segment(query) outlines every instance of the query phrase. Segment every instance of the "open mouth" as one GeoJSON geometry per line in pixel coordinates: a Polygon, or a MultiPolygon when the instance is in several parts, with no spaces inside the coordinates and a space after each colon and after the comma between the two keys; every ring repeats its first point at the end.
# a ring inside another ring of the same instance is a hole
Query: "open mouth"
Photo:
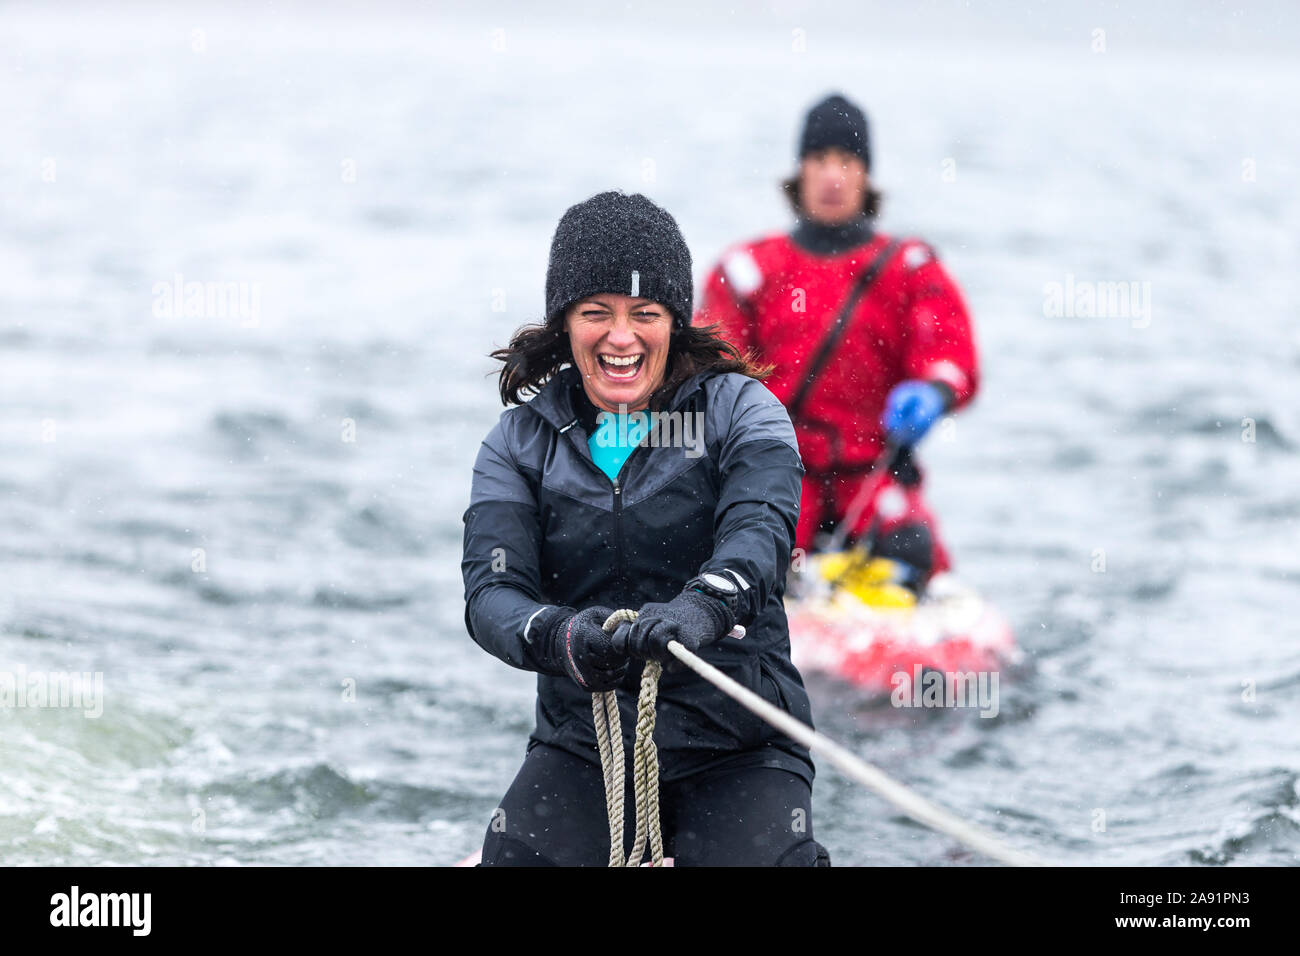
{"type": "Polygon", "coordinates": [[[600,368],[607,377],[616,381],[628,381],[637,377],[642,367],[644,359],[644,353],[625,356],[621,356],[605,353],[598,355],[600,368]]]}

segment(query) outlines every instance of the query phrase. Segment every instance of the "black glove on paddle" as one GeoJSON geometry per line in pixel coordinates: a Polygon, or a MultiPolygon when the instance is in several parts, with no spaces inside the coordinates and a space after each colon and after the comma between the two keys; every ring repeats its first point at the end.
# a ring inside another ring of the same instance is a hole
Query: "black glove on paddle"
{"type": "Polygon", "coordinates": [[[675,661],[667,646],[674,639],[694,653],[701,647],[717,640],[729,632],[735,623],[733,614],[724,602],[692,589],[687,589],[669,603],[650,603],[641,608],[635,621],[627,632],[627,653],[634,657],[668,663],[675,661]]]}
{"type": "Polygon", "coordinates": [[[604,607],[593,607],[559,618],[551,628],[548,638],[551,660],[557,663],[584,689],[594,693],[615,689],[622,681],[630,664],[626,652],[616,647],[610,636],[603,629],[603,624],[614,611],[604,607]]]}

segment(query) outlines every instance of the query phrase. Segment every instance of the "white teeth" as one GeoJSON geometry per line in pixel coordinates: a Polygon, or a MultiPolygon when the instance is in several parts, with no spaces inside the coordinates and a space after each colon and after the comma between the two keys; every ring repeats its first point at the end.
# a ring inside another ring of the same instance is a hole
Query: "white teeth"
{"type": "Polygon", "coordinates": [[[638,374],[643,355],[621,356],[602,354],[599,359],[606,375],[617,378],[632,378],[638,374]]]}

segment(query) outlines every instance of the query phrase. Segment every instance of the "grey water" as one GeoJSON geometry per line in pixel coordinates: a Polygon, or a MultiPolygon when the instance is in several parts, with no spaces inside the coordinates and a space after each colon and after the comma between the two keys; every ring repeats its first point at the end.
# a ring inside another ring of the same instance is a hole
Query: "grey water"
{"type": "MultiPolygon", "coordinates": [[[[1000,714],[889,708],[825,677],[809,677],[818,727],[907,784],[1021,849],[1077,864],[1295,865],[1300,848],[1300,479],[1299,168],[1297,13],[1283,5],[1011,5],[1007,7],[665,3],[599,11],[573,2],[530,8],[381,5],[5,6],[0,26],[0,674],[100,674],[103,707],[0,706],[0,862],[7,864],[449,864],[473,851],[521,759],[532,720],[533,679],[480,651],[465,631],[458,557],[473,457],[500,410],[486,353],[540,313],[548,239],[564,207],[606,187],[643,191],[675,213],[695,254],[697,280],[731,242],[789,227],[777,182],[789,172],[801,112],[832,88],[861,100],[871,115],[885,231],[928,238],[962,286],[975,319],[985,381],[977,401],[923,447],[932,497],[961,574],[1009,617],[1027,660],[1002,678],[1000,714]],[[1128,309],[1052,308],[1052,289],[1136,282],[1128,309]]],[[[982,863],[822,765],[814,792],[814,828],[838,865],[982,863]]]]}

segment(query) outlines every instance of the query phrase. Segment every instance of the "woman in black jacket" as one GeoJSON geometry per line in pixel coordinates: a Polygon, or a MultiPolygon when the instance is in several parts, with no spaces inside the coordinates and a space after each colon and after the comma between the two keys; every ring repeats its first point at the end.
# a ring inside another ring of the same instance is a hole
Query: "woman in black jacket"
{"type": "MultiPolygon", "coordinates": [[[[591,713],[591,693],[616,688],[625,732],[632,730],[642,660],[671,661],[666,644],[675,639],[779,707],[810,724],[809,700],[790,658],[783,589],[798,513],[802,470],[793,429],[784,408],[758,379],[764,374],[708,330],[693,328],[690,254],[672,217],[642,196],[608,192],[568,209],[553,237],[547,278],[545,323],[521,329],[501,350],[500,396],[508,407],[479,450],[465,523],[463,570],[468,631],[480,645],[510,665],[539,673],[536,721],[524,763],[487,829],[482,865],[604,865],[610,851],[603,782],[591,713]],[[613,638],[601,626],[618,607],[638,610],[637,622],[613,638]],[[727,636],[736,624],[746,629],[743,639],[727,636]]],[[[824,850],[814,841],[810,812],[813,767],[808,752],[685,669],[665,671],[659,687],[656,732],[661,774],[661,816],[666,853],[682,865],[829,865],[824,850]]]]}

